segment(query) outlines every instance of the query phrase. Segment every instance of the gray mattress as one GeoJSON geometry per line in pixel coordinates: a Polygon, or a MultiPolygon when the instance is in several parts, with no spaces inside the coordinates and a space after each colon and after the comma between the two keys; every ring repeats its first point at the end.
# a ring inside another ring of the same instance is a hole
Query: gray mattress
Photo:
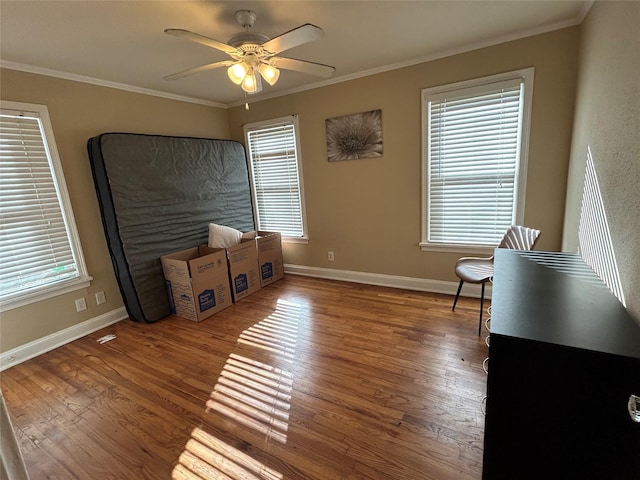
{"type": "Polygon", "coordinates": [[[129,316],[135,321],[154,322],[170,314],[171,309],[160,261],[160,256],[207,242],[209,222],[233,227],[244,232],[254,230],[253,216],[247,166],[243,145],[236,141],[123,133],[106,133],[88,140],[88,151],[104,229],[114,269],[129,316]]]}

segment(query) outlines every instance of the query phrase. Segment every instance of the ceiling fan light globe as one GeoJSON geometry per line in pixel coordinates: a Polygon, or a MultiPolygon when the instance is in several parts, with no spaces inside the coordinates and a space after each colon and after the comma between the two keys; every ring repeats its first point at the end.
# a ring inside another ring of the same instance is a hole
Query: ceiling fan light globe
{"type": "Polygon", "coordinates": [[[247,75],[246,75],[242,81],[241,86],[244,91],[248,93],[255,93],[258,89],[257,80],[252,68],[247,75]]]}
{"type": "Polygon", "coordinates": [[[271,65],[265,64],[261,64],[258,68],[259,72],[265,81],[270,85],[274,85],[279,79],[280,71],[276,68],[271,65]]]}
{"type": "Polygon", "coordinates": [[[243,80],[246,78],[248,70],[247,66],[243,63],[235,63],[228,68],[227,72],[229,77],[232,82],[238,85],[242,84],[243,80]]]}

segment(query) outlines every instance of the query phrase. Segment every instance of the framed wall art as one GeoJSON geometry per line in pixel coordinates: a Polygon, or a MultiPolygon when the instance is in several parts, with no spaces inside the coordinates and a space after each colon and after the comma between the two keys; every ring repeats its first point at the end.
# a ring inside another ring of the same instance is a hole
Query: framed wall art
{"type": "Polygon", "coordinates": [[[375,110],[326,119],[326,132],[328,161],[332,162],[356,159],[379,157],[383,155],[382,114],[381,109],[375,110]]]}

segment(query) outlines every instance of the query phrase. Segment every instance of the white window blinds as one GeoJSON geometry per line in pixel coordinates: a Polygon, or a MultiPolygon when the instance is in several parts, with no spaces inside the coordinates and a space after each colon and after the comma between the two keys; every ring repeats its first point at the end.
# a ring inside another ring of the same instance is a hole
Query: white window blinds
{"type": "Polygon", "coordinates": [[[71,242],[56,172],[47,142],[41,116],[38,112],[27,112],[2,109],[0,113],[0,301],[30,294],[71,282],[88,280],[82,261],[78,262],[75,249],[71,242]]]}
{"type": "Polygon", "coordinates": [[[250,163],[250,169],[258,229],[281,232],[284,236],[297,237],[304,237],[303,209],[298,152],[294,116],[289,120],[282,121],[254,126],[247,126],[245,130],[250,163]]]}
{"type": "Polygon", "coordinates": [[[518,177],[523,111],[523,79],[511,80],[437,93],[426,97],[427,106],[428,186],[428,242],[438,244],[496,245],[510,225],[515,222],[518,177]]]}

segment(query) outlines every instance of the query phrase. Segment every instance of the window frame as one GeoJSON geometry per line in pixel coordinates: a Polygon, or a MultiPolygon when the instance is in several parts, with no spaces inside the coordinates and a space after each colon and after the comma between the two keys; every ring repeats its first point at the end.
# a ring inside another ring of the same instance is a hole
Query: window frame
{"type": "Polygon", "coordinates": [[[27,291],[17,292],[0,301],[0,311],[6,311],[74,291],[80,289],[89,287],[92,278],[88,273],[72,208],[49,114],[46,105],[1,100],[0,105],[0,110],[34,114],[39,117],[43,135],[42,139],[49,161],[50,169],[57,192],[58,200],[66,228],[67,236],[78,274],[77,277],[38,287],[27,291]]]}
{"type": "Polygon", "coordinates": [[[464,243],[436,243],[428,241],[429,223],[429,200],[430,134],[429,99],[434,96],[449,92],[454,92],[473,88],[478,90],[489,89],[495,84],[520,79],[523,85],[522,116],[519,149],[519,157],[516,163],[516,177],[514,187],[514,216],[513,223],[522,224],[524,218],[528,159],[534,76],[534,66],[522,69],[459,82],[422,89],[421,94],[421,130],[422,156],[421,191],[421,240],[419,244],[422,251],[433,251],[482,254],[492,254],[495,246],[464,243]]]}
{"type": "Polygon", "coordinates": [[[295,149],[298,178],[298,186],[300,197],[302,235],[298,237],[282,234],[282,241],[288,243],[295,243],[308,244],[308,235],[306,213],[304,187],[301,154],[298,115],[294,114],[286,116],[245,124],[243,128],[247,161],[250,179],[254,221],[257,230],[266,230],[260,227],[256,189],[252,165],[253,160],[252,158],[249,140],[249,132],[275,126],[279,124],[289,124],[293,126],[295,139],[295,149]]]}

